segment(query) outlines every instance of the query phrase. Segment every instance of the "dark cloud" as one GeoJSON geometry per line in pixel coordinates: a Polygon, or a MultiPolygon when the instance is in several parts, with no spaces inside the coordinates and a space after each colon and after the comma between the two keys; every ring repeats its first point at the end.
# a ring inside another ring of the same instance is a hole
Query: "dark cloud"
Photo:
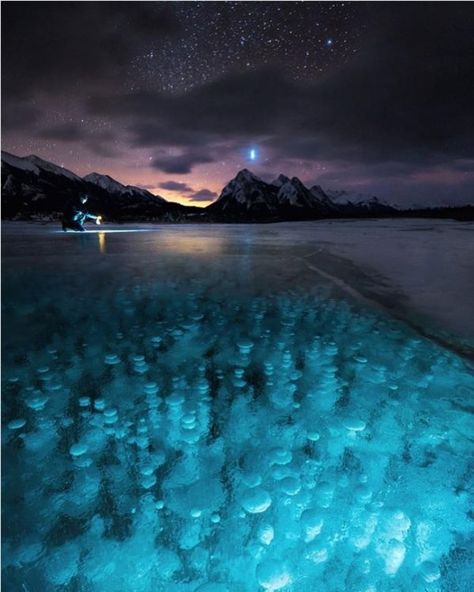
{"type": "Polygon", "coordinates": [[[79,125],[71,124],[65,124],[47,128],[42,128],[35,134],[39,137],[67,142],[74,142],[85,139],[87,136],[79,125]]]}
{"type": "Polygon", "coordinates": [[[113,156],[119,143],[123,155],[130,149],[145,148],[154,156],[150,166],[167,174],[188,175],[195,166],[224,160],[241,162],[241,145],[257,145],[268,160],[259,165],[267,170],[288,172],[294,165],[296,175],[309,163],[330,162],[328,182],[377,177],[389,188],[398,182],[402,188],[421,182],[417,170],[439,170],[448,167],[471,180],[474,89],[474,5],[467,3],[359,3],[364,16],[365,36],[357,44],[357,52],[319,75],[296,80],[285,63],[233,70],[218,78],[219,74],[185,92],[170,94],[152,91],[157,85],[123,84],[124,73],[147,39],[157,43],[174,35],[178,27],[170,16],[174,3],[133,3],[94,3],[83,3],[9,2],[3,5],[3,113],[5,130],[19,129],[26,138],[29,129],[45,138],[82,144],[96,155],[113,156]],[[57,93],[77,96],[77,111],[89,121],[102,120],[121,133],[120,139],[87,136],[75,126],[52,126],[48,109],[26,102],[26,93],[53,96],[57,93]]]}
{"type": "MultiPolygon", "coordinates": [[[[400,161],[423,162],[467,157],[472,154],[474,87],[473,73],[474,39],[474,8],[466,5],[416,5],[379,6],[373,19],[374,34],[357,56],[345,65],[328,73],[316,83],[299,84],[286,78],[279,69],[266,68],[259,71],[237,73],[200,87],[186,94],[172,97],[154,93],[140,93],[117,97],[97,97],[89,103],[93,111],[127,119],[137,145],[151,146],[160,144],[194,146],[201,142],[211,143],[223,138],[239,141],[243,138],[267,138],[266,142],[279,158],[316,159],[337,159],[341,161],[362,162],[400,161]]],[[[157,168],[171,172],[189,172],[193,164],[210,161],[187,159],[185,164],[166,159],[156,161],[157,168]]]]}
{"type": "Polygon", "coordinates": [[[195,165],[199,164],[210,163],[214,161],[212,157],[203,152],[201,153],[190,150],[178,155],[171,155],[165,154],[155,157],[151,162],[152,167],[166,173],[173,174],[186,174],[190,172],[195,165]]]}
{"type": "Polygon", "coordinates": [[[192,192],[194,190],[190,186],[184,183],[171,180],[169,181],[161,182],[159,185],[160,188],[170,191],[174,191],[184,193],[192,192]]]}
{"type": "Polygon", "coordinates": [[[190,201],[200,202],[201,201],[212,201],[216,198],[218,194],[217,193],[205,188],[201,189],[201,190],[197,191],[190,196],[190,201]]]}
{"type": "Polygon", "coordinates": [[[30,128],[40,121],[43,114],[42,110],[30,102],[19,100],[11,100],[10,97],[5,97],[2,101],[2,128],[4,131],[17,130],[26,130],[30,128]]]}
{"type": "Polygon", "coordinates": [[[163,37],[174,33],[178,27],[166,3],[148,2],[134,2],[132,11],[128,2],[20,2],[9,2],[2,5],[2,93],[9,97],[30,95],[38,92],[53,93],[60,91],[84,93],[86,87],[106,89],[114,80],[119,84],[122,71],[129,66],[131,57],[140,50],[144,39],[151,39],[156,43],[163,37]]]}

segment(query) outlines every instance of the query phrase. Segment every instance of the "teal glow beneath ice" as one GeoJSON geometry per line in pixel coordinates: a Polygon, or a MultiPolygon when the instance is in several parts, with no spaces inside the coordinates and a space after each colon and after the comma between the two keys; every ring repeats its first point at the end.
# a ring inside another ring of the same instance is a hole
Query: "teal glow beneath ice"
{"type": "MultiPolygon", "coordinates": [[[[4,352],[3,465],[3,580],[6,590],[80,592],[253,592],[268,590],[320,592],[468,591],[470,582],[469,455],[473,424],[467,404],[474,391],[474,381],[466,362],[395,321],[345,300],[326,283],[310,290],[286,281],[279,286],[257,271],[264,287],[242,290],[241,277],[251,278],[255,262],[243,248],[224,265],[186,255],[187,243],[168,256],[162,244],[152,259],[128,258],[110,243],[96,268],[73,253],[59,273],[56,262],[39,270],[17,267],[4,296],[9,322],[4,352]]],[[[277,281],[279,263],[270,275],[277,281]]],[[[83,248],[98,250],[87,240],[83,248]]]]}

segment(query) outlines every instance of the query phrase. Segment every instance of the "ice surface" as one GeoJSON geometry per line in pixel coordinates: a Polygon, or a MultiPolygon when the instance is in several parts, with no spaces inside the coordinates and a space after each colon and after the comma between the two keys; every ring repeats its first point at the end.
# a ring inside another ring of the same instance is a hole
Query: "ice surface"
{"type": "MultiPolygon", "coordinates": [[[[378,253],[394,261],[397,249],[408,266],[414,252],[423,252],[427,268],[419,266],[441,297],[448,263],[437,275],[429,263],[441,245],[452,252],[470,248],[466,225],[426,223],[432,229],[418,232],[410,221],[403,231],[400,222],[298,224],[304,225],[159,227],[157,232],[57,235],[51,226],[4,225],[3,247],[3,589],[8,590],[77,592],[438,592],[470,591],[472,582],[472,515],[470,509],[474,379],[468,357],[456,353],[456,334],[451,324],[448,348],[418,316],[421,332],[379,306],[386,303],[387,277],[407,294],[415,281],[401,266],[379,261],[368,246],[367,233],[377,238],[378,253]],[[399,274],[385,275],[381,284],[373,270],[401,269],[399,274]],[[401,232],[408,236],[410,252],[402,250],[401,232]],[[359,281],[356,264],[371,280],[359,281]]],[[[462,276],[471,262],[452,258],[459,271],[449,296],[462,309],[461,295],[471,278],[462,276]]],[[[427,301],[410,292],[410,305],[395,315],[411,320],[427,301]]]]}

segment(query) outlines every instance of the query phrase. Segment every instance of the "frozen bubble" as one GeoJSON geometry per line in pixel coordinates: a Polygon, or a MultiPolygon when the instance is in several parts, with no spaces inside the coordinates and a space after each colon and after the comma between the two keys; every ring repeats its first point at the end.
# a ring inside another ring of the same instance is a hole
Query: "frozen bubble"
{"type": "Polygon", "coordinates": [[[210,518],[212,523],[216,524],[220,522],[221,518],[219,514],[217,513],[213,513],[210,518]]]}
{"type": "Polygon", "coordinates": [[[107,354],[104,359],[104,363],[108,365],[115,365],[120,363],[120,361],[119,357],[115,354],[107,354]]]}
{"type": "Polygon", "coordinates": [[[426,561],[421,564],[420,569],[421,574],[424,580],[429,583],[436,581],[442,576],[438,567],[434,562],[426,561]]]}
{"type": "Polygon", "coordinates": [[[13,430],[17,430],[21,428],[26,425],[26,420],[22,418],[12,419],[8,424],[8,429],[13,430]]]}
{"type": "Polygon", "coordinates": [[[307,438],[312,441],[315,442],[319,440],[320,438],[320,434],[316,431],[309,431],[307,434],[307,438]]]}
{"type": "Polygon", "coordinates": [[[145,476],[149,476],[153,474],[154,472],[154,467],[150,464],[144,464],[139,470],[142,475],[145,476]]]}
{"type": "Polygon", "coordinates": [[[316,536],[320,534],[324,521],[323,517],[319,511],[312,509],[307,509],[302,513],[300,521],[304,534],[304,538],[305,542],[309,542],[313,540],[316,536]]]}
{"type": "Polygon", "coordinates": [[[292,455],[291,451],[283,448],[274,448],[270,453],[270,462],[273,464],[277,464],[284,465],[289,463],[292,459],[292,455]]]}
{"type": "Polygon", "coordinates": [[[289,476],[284,478],[280,482],[280,487],[282,491],[288,495],[293,496],[299,493],[301,489],[301,484],[297,478],[289,476]]]}
{"type": "Polygon", "coordinates": [[[180,405],[184,402],[184,398],[183,394],[175,393],[166,398],[166,402],[169,406],[174,407],[176,407],[180,405]]]}
{"type": "Polygon", "coordinates": [[[372,495],[372,490],[368,487],[364,485],[361,485],[356,488],[354,493],[357,500],[362,503],[368,503],[371,501],[372,495]]]}
{"type": "Polygon", "coordinates": [[[290,583],[291,579],[286,567],[283,562],[271,559],[264,559],[257,567],[256,572],[257,580],[260,586],[270,591],[278,590],[285,587],[290,583]]]}
{"type": "Polygon", "coordinates": [[[88,457],[82,456],[78,457],[75,457],[74,463],[76,467],[82,468],[86,468],[92,465],[92,459],[88,457]]]}
{"type": "Polygon", "coordinates": [[[398,571],[400,567],[404,560],[406,551],[404,545],[399,541],[395,539],[391,539],[388,543],[382,554],[383,554],[385,561],[385,566],[384,570],[387,575],[394,576],[398,571]]]}
{"type": "Polygon", "coordinates": [[[145,450],[149,445],[149,438],[146,436],[138,436],[134,439],[136,444],[141,450],[145,450]]]}
{"type": "Polygon", "coordinates": [[[246,485],[251,488],[255,487],[261,484],[262,480],[261,476],[259,473],[255,472],[247,472],[242,475],[242,482],[246,485]]]}
{"type": "Polygon", "coordinates": [[[145,394],[152,395],[158,394],[159,388],[156,382],[150,382],[145,384],[144,389],[145,394]]]}
{"type": "Polygon", "coordinates": [[[278,465],[272,471],[272,476],[275,480],[279,481],[287,477],[291,474],[291,470],[288,466],[278,465]]]}
{"type": "Polygon", "coordinates": [[[69,452],[73,457],[78,457],[86,453],[88,449],[87,445],[82,443],[75,443],[70,447],[69,452]]]}
{"type": "Polygon", "coordinates": [[[165,505],[163,500],[158,500],[155,504],[156,509],[160,510],[164,508],[164,504],[165,505]]]}
{"type": "Polygon", "coordinates": [[[190,516],[194,518],[198,518],[201,517],[202,513],[202,510],[197,508],[192,508],[190,512],[190,516]]]}
{"type": "Polygon", "coordinates": [[[182,423],[185,424],[195,424],[196,420],[196,417],[194,413],[188,413],[181,418],[182,423]]]}
{"type": "Polygon", "coordinates": [[[151,342],[153,346],[158,347],[161,343],[162,342],[162,338],[159,336],[154,336],[151,338],[151,342]]]}
{"type": "Polygon", "coordinates": [[[322,482],[317,485],[316,493],[318,501],[319,506],[323,508],[327,508],[331,505],[334,492],[334,487],[330,484],[326,482],[322,482]]]}
{"type": "Polygon", "coordinates": [[[35,410],[33,411],[38,411],[43,410],[49,398],[47,396],[40,394],[37,395],[37,396],[30,398],[26,400],[26,404],[29,408],[35,410]]]}
{"type": "Polygon", "coordinates": [[[310,544],[307,548],[305,557],[310,560],[316,564],[324,563],[328,558],[328,551],[324,544],[319,542],[315,542],[310,544]]]}
{"type": "Polygon", "coordinates": [[[239,350],[240,353],[244,355],[248,355],[253,348],[254,347],[254,343],[248,339],[246,338],[242,338],[237,341],[237,346],[239,350]]]}
{"type": "Polygon", "coordinates": [[[99,411],[103,411],[105,409],[106,403],[104,399],[100,398],[99,398],[95,400],[94,404],[94,408],[99,411]]]}
{"type": "Polygon", "coordinates": [[[344,427],[348,430],[350,431],[357,432],[362,431],[366,428],[366,423],[360,419],[358,418],[345,418],[343,422],[344,427]]]}
{"type": "Polygon", "coordinates": [[[241,504],[244,509],[248,512],[253,514],[265,512],[270,506],[272,502],[271,498],[268,492],[261,488],[257,487],[256,488],[248,489],[243,495],[241,500],[241,504]]]}
{"type": "Polygon", "coordinates": [[[152,475],[143,476],[141,480],[140,481],[141,484],[144,489],[149,489],[155,485],[157,481],[155,475],[151,474],[152,475]]]}
{"type": "Polygon", "coordinates": [[[359,355],[355,355],[353,359],[357,362],[361,364],[366,364],[368,360],[367,359],[366,357],[359,355]]]}
{"type": "Polygon", "coordinates": [[[273,527],[269,524],[262,524],[258,530],[257,535],[257,536],[261,543],[268,545],[273,541],[274,537],[274,531],[273,527]]]}
{"type": "Polygon", "coordinates": [[[79,406],[81,407],[85,407],[89,406],[91,401],[90,398],[91,397],[84,396],[79,398],[79,406]]]}

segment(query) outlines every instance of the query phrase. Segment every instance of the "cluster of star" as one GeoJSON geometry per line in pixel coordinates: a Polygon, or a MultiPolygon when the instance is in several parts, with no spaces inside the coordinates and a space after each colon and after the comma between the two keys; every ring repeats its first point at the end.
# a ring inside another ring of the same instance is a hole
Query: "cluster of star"
{"type": "Polygon", "coordinates": [[[251,70],[264,66],[276,66],[296,80],[315,80],[334,65],[343,63],[358,51],[360,41],[365,29],[362,9],[353,3],[303,2],[186,2],[174,4],[173,9],[181,25],[179,33],[167,39],[157,39],[156,44],[146,47],[143,53],[132,60],[129,80],[130,90],[135,90],[139,86],[170,93],[181,93],[233,71],[251,70]]]}

